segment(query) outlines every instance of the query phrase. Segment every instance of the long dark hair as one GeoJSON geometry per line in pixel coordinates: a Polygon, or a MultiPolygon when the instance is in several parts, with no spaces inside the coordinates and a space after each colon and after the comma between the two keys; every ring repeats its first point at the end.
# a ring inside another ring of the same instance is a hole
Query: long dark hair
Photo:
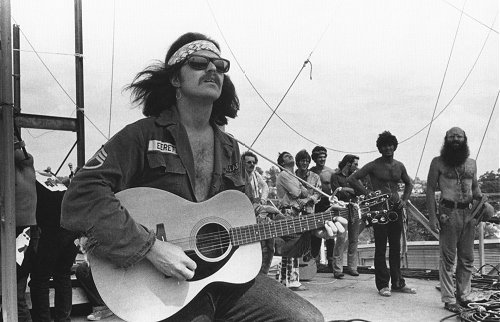
{"type": "MultiPolygon", "coordinates": [[[[171,46],[166,55],[164,62],[158,61],[137,74],[131,84],[125,87],[125,90],[132,90],[132,101],[142,105],[142,111],[145,116],[158,116],[163,110],[171,108],[176,104],[176,88],[171,84],[170,79],[177,76],[184,62],[180,62],[171,66],[167,66],[167,62],[174,53],[185,44],[198,40],[207,40],[213,43],[216,47],[220,49],[219,44],[215,41],[202,34],[189,32],[179,37],[171,46]]],[[[210,119],[219,125],[223,125],[227,124],[227,117],[235,118],[239,109],[239,102],[234,85],[228,75],[225,74],[220,97],[213,104],[212,113],[210,119]]]]}

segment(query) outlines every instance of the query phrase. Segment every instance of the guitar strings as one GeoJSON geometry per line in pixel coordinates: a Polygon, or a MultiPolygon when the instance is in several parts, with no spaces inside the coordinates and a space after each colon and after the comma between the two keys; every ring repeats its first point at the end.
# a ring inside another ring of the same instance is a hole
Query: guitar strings
{"type": "Polygon", "coordinates": [[[205,252],[215,251],[228,248],[232,240],[240,241],[242,242],[231,243],[235,245],[246,244],[257,241],[283,235],[286,230],[288,235],[292,229],[291,233],[298,232],[309,231],[311,226],[315,228],[320,219],[325,219],[324,217],[348,215],[348,209],[342,209],[338,210],[334,210],[307,216],[292,218],[294,219],[286,219],[265,223],[244,226],[236,228],[232,228],[228,231],[224,230],[197,235],[197,237],[189,237],[169,241],[177,245],[187,245],[180,248],[187,248],[193,241],[197,245],[199,245],[198,250],[205,252]],[[274,235],[272,232],[274,227],[274,235]],[[305,225],[308,228],[304,229],[305,225]]]}
{"type": "MultiPolygon", "coordinates": [[[[311,226],[319,229],[316,225],[323,220],[339,216],[347,219],[349,214],[349,209],[345,208],[343,209],[336,209],[316,214],[274,221],[267,223],[255,224],[234,228],[230,228],[229,231],[223,230],[198,235],[197,237],[188,237],[169,241],[178,245],[187,245],[180,248],[187,249],[194,241],[195,245],[199,245],[198,250],[203,251],[214,251],[228,248],[232,244],[237,246],[251,243],[266,239],[290,234],[290,229],[292,229],[292,233],[309,231],[311,226]],[[302,227],[307,225],[307,230],[302,227]],[[274,227],[274,234],[271,232],[274,227]],[[287,233],[284,233],[286,228],[287,233]]],[[[364,213],[364,209],[370,210],[370,206],[384,202],[386,200],[377,198],[377,201],[372,200],[371,204],[368,199],[364,201],[365,207],[358,207],[360,212],[364,213]]]]}

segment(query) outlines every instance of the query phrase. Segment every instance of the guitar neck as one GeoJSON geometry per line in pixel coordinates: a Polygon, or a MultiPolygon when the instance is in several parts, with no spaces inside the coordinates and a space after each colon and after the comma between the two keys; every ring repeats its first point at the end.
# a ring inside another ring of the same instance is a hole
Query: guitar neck
{"type": "Polygon", "coordinates": [[[236,246],[239,245],[244,245],[272,238],[284,236],[296,233],[300,233],[321,228],[324,227],[324,222],[338,216],[348,218],[349,213],[349,209],[345,208],[346,209],[335,210],[307,215],[299,216],[292,219],[286,219],[273,221],[266,223],[231,228],[230,233],[232,244],[236,246]]]}

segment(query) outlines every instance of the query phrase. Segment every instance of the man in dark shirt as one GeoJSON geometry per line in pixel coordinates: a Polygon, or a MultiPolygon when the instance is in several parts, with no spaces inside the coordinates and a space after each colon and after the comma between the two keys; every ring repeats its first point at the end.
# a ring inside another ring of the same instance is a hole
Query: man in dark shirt
{"type": "MultiPolygon", "coordinates": [[[[357,215],[350,209],[350,215],[348,223],[348,234],[344,235],[344,238],[337,238],[333,253],[333,272],[335,278],[343,278],[345,273],[354,276],[359,276],[357,269],[357,254],[358,236],[365,227],[364,221],[361,221],[357,215]],[[343,273],[343,254],[346,241],[348,241],[348,267],[343,273]]],[[[331,177],[331,190],[339,200],[346,202],[354,201],[356,195],[354,190],[346,179],[358,169],[359,157],[348,153],[339,163],[339,167],[331,177]]]]}

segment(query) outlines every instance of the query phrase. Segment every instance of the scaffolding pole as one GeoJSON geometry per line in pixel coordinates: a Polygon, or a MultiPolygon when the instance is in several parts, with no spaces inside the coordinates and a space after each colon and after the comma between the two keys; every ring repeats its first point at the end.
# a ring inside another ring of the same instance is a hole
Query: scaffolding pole
{"type": "Polygon", "coordinates": [[[0,5],[0,38],[1,44],[0,97],[1,108],[0,137],[0,211],[1,223],[0,223],[2,287],[2,316],[4,321],[18,321],[17,308],[16,258],[15,255],[15,187],[14,154],[13,108],[12,61],[11,11],[10,0],[1,0],[0,5]]]}

